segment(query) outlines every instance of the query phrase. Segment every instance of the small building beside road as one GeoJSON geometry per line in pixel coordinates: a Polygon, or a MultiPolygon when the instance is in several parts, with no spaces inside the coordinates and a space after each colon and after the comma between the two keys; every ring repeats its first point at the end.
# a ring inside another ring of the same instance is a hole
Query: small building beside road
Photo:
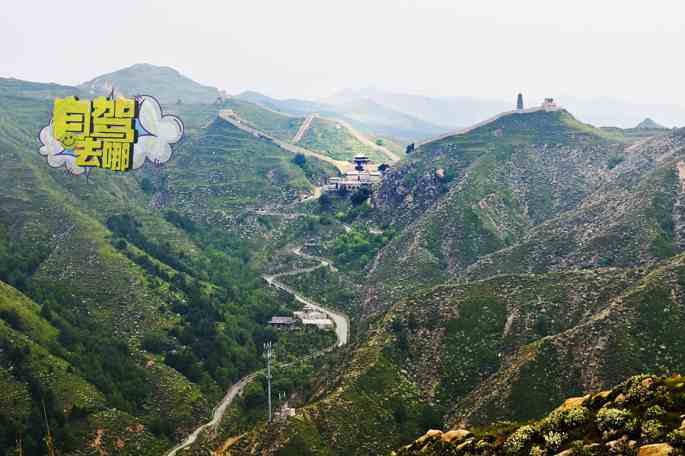
{"type": "Polygon", "coordinates": [[[296,317],[301,321],[303,325],[312,325],[316,326],[320,329],[332,329],[334,325],[333,321],[329,318],[327,314],[323,312],[317,310],[313,307],[307,304],[302,311],[297,311],[292,314],[296,317]]]}
{"type": "Polygon", "coordinates": [[[291,329],[295,327],[298,322],[298,320],[294,318],[286,316],[274,316],[269,320],[268,324],[273,327],[279,329],[291,329]]]}

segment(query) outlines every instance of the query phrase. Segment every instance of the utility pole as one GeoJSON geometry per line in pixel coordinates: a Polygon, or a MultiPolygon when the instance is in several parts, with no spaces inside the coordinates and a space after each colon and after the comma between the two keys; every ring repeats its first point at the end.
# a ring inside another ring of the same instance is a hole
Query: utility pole
{"type": "Polygon", "coordinates": [[[44,437],[44,441],[46,445],[48,452],[48,456],[56,456],[56,453],[52,436],[49,425],[49,422],[47,414],[44,400],[41,399],[42,403],[44,419],[45,419],[46,432],[46,436],[44,437]]]}
{"type": "Polygon", "coordinates": [[[273,355],[272,352],[272,342],[270,341],[264,343],[264,355],[266,359],[267,365],[267,374],[268,400],[268,422],[271,423],[272,419],[271,393],[271,360],[273,355]]]}

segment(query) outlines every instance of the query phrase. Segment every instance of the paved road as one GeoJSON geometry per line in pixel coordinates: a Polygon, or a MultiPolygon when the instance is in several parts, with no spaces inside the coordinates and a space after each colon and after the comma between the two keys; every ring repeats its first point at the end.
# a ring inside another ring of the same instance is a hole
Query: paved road
{"type": "MultiPolygon", "coordinates": [[[[335,328],[337,339],[336,348],[348,344],[349,336],[349,320],[346,314],[330,310],[309,299],[303,297],[286,285],[278,281],[276,277],[310,272],[322,267],[330,267],[334,269],[332,263],[325,259],[302,253],[300,247],[292,250],[294,254],[305,258],[319,260],[320,264],[316,266],[272,275],[263,275],[264,280],[270,285],[292,294],[298,301],[328,315],[335,323],[335,328]]],[[[212,412],[212,420],[198,427],[178,445],[168,452],[165,456],[175,456],[178,452],[191,446],[205,429],[215,429],[221,421],[226,410],[243,389],[263,371],[259,370],[244,377],[230,387],[223,398],[212,412]]],[[[303,357],[302,360],[310,359],[332,350],[333,347],[303,357]]],[[[287,366],[294,363],[289,363],[282,366],[287,366]]]]}
{"type": "Polygon", "coordinates": [[[348,343],[349,337],[349,320],[346,315],[322,307],[313,301],[304,297],[283,283],[269,276],[263,276],[269,285],[273,286],[293,295],[297,301],[310,306],[320,312],[327,314],[335,323],[335,330],[338,341],[337,346],[342,346],[348,343]]]}
{"type": "Polygon", "coordinates": [[[334,321],[336,334],[338,341],[337,346],[342,346],[348,343],[349,339],[349,318],[343,313],[331,310],[322,306],[318,303],[301,295],[291,288],[278,280],[278,277],[302,273],[309,272],[322,267],[333,267],[331,262],[324,259],[303,254],[300,249],[294,249],[293,253],[302,257],[319,260],[320,264],[314,267],[301,269],[289,272],[270,275],[263,275],[264,280],[271,286],[278,288],[294,296],[297,301],[310,306],[318,311],[326,314],[334,321]]]}
{"type": "Polygon", "coordinates": [[[244,377],[235,384],[230,387],[222,400],[213,411],[212,420],[196,428],[191,434],[186,437],[183,442],[172,449],[166,456],[175,456],[177,452],[188,447],[194,443],[201,432],[209,428],[215,428],[220,422],[227,408],[246,386],[259,375],[260,371],[258,371],[244,377]]]}

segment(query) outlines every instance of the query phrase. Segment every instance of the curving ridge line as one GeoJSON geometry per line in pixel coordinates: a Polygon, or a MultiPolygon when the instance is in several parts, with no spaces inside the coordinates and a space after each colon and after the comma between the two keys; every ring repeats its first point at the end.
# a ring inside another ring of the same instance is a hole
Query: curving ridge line
{"type": "Polygon", "coordinates": [[[476,129],[494,122],[503,117],[515,114],[523,114],[544,111],[558,111],[564,109],[559,106],[539,106],[530,108],[503,112],[473,125],[469,127],[463,128],[443,134],[439,136],[421,142],[417,144],[418,147],[453,136],[462,135],[472,131],[476,129]]]}
{"type": "MultiPolygon", "coordinates": [[[[301,248],[296,248],[291,251],[296,255],[306,258],[320,261],[319,265],[313,267],[300,269],[288,272],[270,275],[262,275],[263,279],[270,285],[292,294],[298,301],[328,315],[335,323],[336,336],[338,340],[335,346],[303,357],[303,360],[310,359],[323,353],[329,352],[334,348],[347,344],[349,340],[349,319],[346,314],[325,308],[318,303],[302,296],[286,285],[278,281],[277,277],[310,272],[322,267],[330,267],[335,270],[331,262],[325,259],[301,253],[301,248]]],[[[175,456],[179,451],[188,447],[196,441],[201,432],[207,429],[215,429],[221,421],[226,410],[243,389],[257,377],[264,370],[261,369],[242,378],[228,389],[225,395],[212,412],[212,420],[198,427],[179,444],[169,451],[165,456],[175,456]]]]}

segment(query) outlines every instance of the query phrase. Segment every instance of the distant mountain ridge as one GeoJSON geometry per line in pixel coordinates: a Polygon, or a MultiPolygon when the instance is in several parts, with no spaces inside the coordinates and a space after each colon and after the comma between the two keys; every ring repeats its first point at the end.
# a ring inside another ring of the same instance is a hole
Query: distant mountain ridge
{"type": "Polygon", "coordinates": [[[148,94],[155,96],[164,104],[173,104],[178,102],[187,103],[213,103],[222,95],[217,88],[200,84],[182,74],[173,68],[141,63],[97,77],[79,85],[80,89],[92,95],[104,95],[109,93],[114,89],[127,95],[148,94]]]}
{"type": "Polygon", "coordinates": [[[58,96],[81,95],[82,91],[76,87],[51,83],[45,83],[26,81],[13,78],[0,78],[0,95],[13,96],[42,99],[51,98],[58,96]]]}
{"type": "MultiPolygon", "coordinates": [[[[370,99],[384,106],[432,123],[451,128],[467,126],[503,111],[511,110],[515,105],[515,97],[513,92],[510,101],[503,99],[491,99],[473,96],[425,96],[412,94],[391,92],[373,88],[346,89],[320,101],[334,105],[348,102],[357,99],[370,99]]],[[[581,97],[563,95],[554,97],[582,121],[598,126],[616,126],[628,129],[650,115],[656,117],[664,124],[674,126],[685,125],[685,107],[674,104],[654,103],[637,103],[610,97],[581,97]]],[[[523,98],[526,107],[536,104],[542,100],[528,96],[524,91],[523,98]]]]}
{"type": "Polygon", "coordinates": [[[664,126],[657,123],[653,120],[651,118],[647,118],[640,123],[634,128],[639,129],[667,129],[664,126]]]}
{"type": "Polygon", "coordinates": [[[293,115],[302,115],[317,113],[321,116],[347,121],[356,128],[379,135],[387,135],[401,140],[412,141],[429,137],[442,132],[445,128],[388,107],[367,98],[349,100],[348,102],[335,105],[313,101],[294,99],[276,99],[251,90],[235,96],[240,100],[249,101],[280,112],[293,115]]]}
{"type": "Polygon", "coordinates": [[[322,101],[335,105],[343,105],[357,100],[367,99],[386,107],[440,126],[447,129],[470,125],[498,113],[512,108],[514,104],[499,100],[491,100],[468,97],[455,96],[451,97],[432,97],[419,95],[389,92],[373,88],[364,89],[349,89],[343,90],[322,101]]]}

